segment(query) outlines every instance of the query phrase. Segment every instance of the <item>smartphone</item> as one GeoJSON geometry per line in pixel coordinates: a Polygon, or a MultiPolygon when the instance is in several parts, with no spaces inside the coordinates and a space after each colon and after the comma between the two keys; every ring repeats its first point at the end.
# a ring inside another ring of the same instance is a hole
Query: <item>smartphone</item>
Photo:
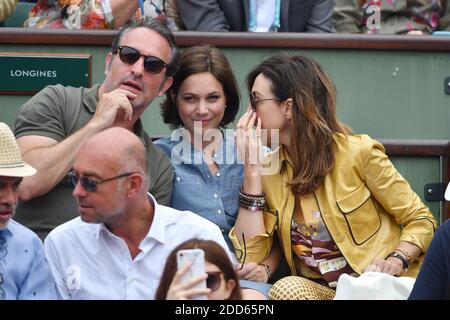
{"type": "MultiPolygon", "coordinates": [[[[178,270],[184,267],[189,261],[192,262],[191,266],[182,278],[182,283],[194,277],[197,277],[205,273],[205,266],[204,251],[201,249],[187,249],[185,250],[181,250],[177,252],[177,266],[178,270]]],[[[207,295],[198,295],[191,298],[194,300],[207,300],[207,295]]],[[[206,288],[206,280],[204,280],[198,284],[193,287],[197,288],[206,288]]]]}

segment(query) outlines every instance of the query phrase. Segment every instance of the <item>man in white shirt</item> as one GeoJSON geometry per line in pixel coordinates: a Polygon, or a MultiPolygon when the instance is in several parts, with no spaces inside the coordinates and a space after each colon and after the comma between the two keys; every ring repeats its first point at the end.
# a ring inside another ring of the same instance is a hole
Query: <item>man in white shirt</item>
{"type": "Polygon", "coordinates": [[[64,299],[153,299],[168,255],[174,247],[191,238],[197,238],[217,241],[228,253],[227,246],[219,228],[211,222],[187,211],[183,212],[158,204],[148,192],[147,164],[145,148],[139,138],[130,131],[119,127],[115,127],[103,131],[90,138],[81,148],[75,157],[73,168],[69,175],[74,188],[73,194],[77,201],[80,217],[63,224],[52,231],[45,240],[45,252],[56,281],[59,295],[64,299]]]}

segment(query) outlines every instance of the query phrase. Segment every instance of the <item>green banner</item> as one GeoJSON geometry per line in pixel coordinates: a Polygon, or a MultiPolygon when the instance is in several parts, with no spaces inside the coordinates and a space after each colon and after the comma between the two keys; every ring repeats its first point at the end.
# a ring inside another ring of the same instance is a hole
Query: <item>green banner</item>
{"type": "Polygon", "coordinates": [[[13,53],[0,53],[0,93],[9,94],[32,94],[51,84],[61,84],[65,86],[82,87],[90,87],[91,83],[91,55],[50,54],[35,54],[13,53]]]}

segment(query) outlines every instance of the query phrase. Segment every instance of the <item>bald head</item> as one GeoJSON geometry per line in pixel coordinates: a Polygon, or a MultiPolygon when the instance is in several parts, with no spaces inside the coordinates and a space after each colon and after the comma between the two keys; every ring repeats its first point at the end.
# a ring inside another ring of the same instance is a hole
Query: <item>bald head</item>
{"type": "Polygon", "coordinates": [[[147,163],[145,147],[139,138],[133,133],[126,129],[118,127],[113,127],[102,131],[94,135],[82,146],[75,159],[94,155],[97,159],[95,165],[98,166],[110,166],[115,168],[117,173],[132,172],[140,172],[143,176],[148,186],[147,169],[147,163]]]}

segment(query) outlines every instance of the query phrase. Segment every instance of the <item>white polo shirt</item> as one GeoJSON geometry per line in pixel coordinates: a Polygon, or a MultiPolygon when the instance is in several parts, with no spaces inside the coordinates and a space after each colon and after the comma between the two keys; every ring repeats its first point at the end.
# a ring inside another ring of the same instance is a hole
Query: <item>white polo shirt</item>
{"type": "Polygon", "coordinates": [[[139,246],[141,252],[132,260],[126,242],[113,234],[102,224],[93,224],[85,223],[78,217],[55,228],[47,237],[44,244],[45,253],[55,279],[60,297],[64,299],[153,299],[169,253],[181,243],[193,238],[216,241],[230,254],[227,246],[220,230],[215,224],[189,211],[179,211],[172,208],[157,204],[154,198],[149,193],[149,198],[154,205],[154,217],[150,230],[139,246]]]}

